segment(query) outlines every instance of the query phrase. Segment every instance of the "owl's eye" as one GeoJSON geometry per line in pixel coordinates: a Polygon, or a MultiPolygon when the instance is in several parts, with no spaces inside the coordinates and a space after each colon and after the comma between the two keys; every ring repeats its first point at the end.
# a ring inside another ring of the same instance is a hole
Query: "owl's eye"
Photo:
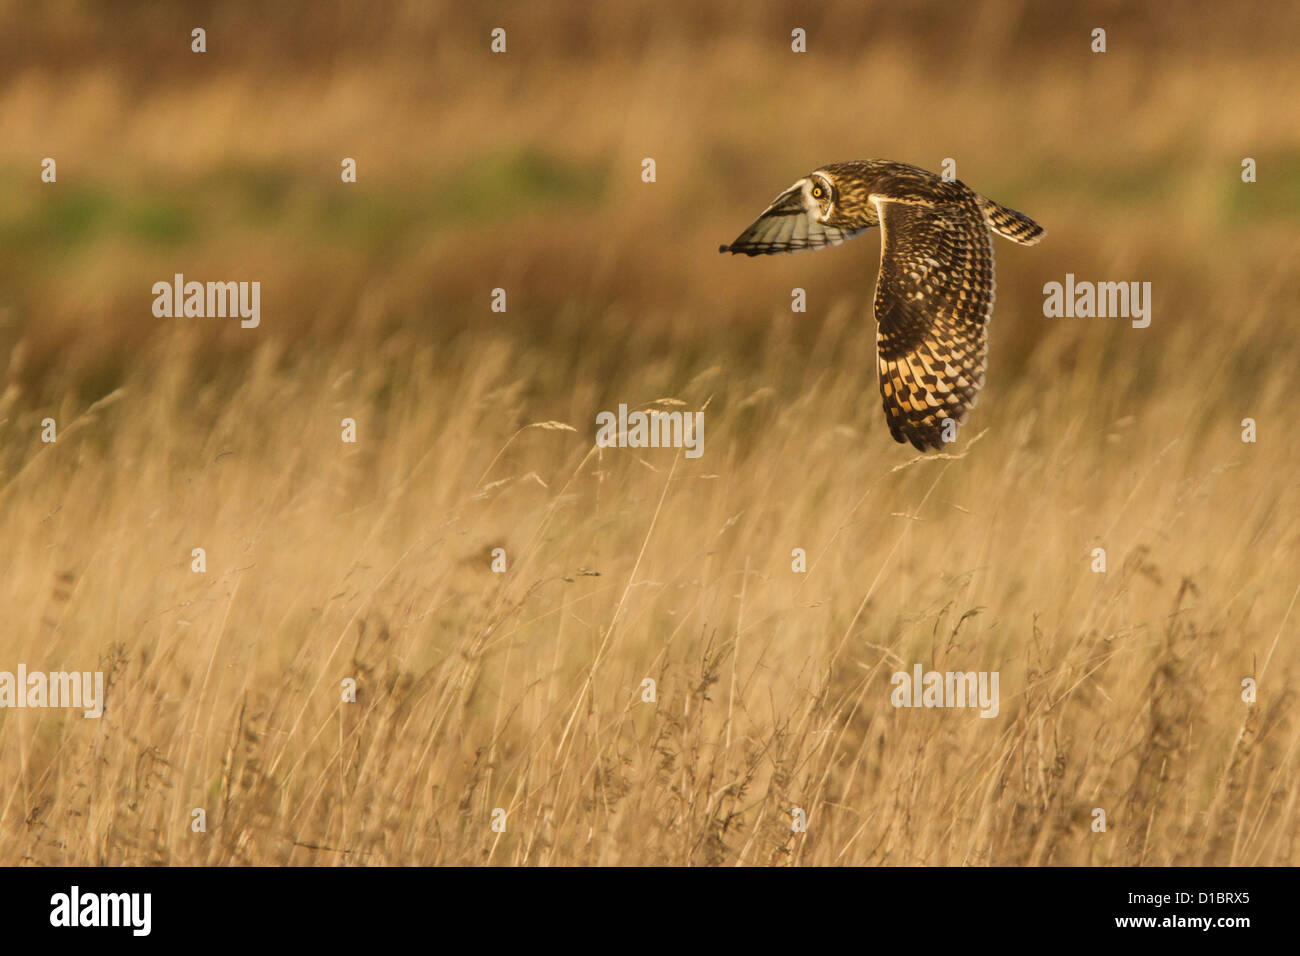
{"type": "Polygon", "coordinates": [[[811,193],[814,198],[821,198],[824,194],[824,189],[819,185],[815,185],[811,192],[811,193]]]}

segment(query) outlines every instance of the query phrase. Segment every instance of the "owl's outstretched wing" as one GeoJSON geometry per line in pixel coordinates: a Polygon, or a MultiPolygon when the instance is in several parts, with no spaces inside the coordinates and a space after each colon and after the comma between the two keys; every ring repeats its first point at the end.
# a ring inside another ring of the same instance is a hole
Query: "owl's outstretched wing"
{"type": "Polygon", "coordinates": [[[809,181],[803,178],[781,194],[754,223],[729,245],[720,246],[719,251],[752,256],[822,248],[837,245],[859,234],[862,230],[851,231],[827,225],[818,221],[816,204],[807,197],[805,187],[809,181]]]}
{"type": "Polygon", "coordinates": [[[941,448],[965,419],[984,383],[987,323],[992,310],[995,287],[990,233],[974,193],[952,201],[926,202],[913,197],[896,199],[873,193],[882,228],[881,265],[873,304],[878,326],[879,385],[891,434],[899,443],[907,441],[921,451],[941,448]]]}

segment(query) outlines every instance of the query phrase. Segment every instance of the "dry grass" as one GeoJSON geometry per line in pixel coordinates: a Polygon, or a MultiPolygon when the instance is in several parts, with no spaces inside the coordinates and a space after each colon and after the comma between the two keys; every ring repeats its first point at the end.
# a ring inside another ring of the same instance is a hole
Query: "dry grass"
{"type": "Polygon", "coordinates": [[[648,35],[607,14],[551,61],[522,51],[507,73],[446,39],[426,61],[395,38],[461,22],[449,11],[393,13],[394,63],[355,53],[263,78],[243,59],[163,89],[107,61],[59,76],[24,59],[0,95],[11,189],[0,263],[0,583],[0,668],[104,670],[111,684],[101,721],[58,710],[0,710],[0,861],[51,864],[1297,864],[1300,498],[1289,392],[1300,352],[1289,307],[1300,293],[1296,270],[1297,78],[1235,48],[1249,22],[1224,35],[1222,60],[1198,58],[1195,37],[1218,25],[1207,7],[1148,62],[1119,50],[1108,63],[1036,53],[1000,72],[971,45],[1065,42],[1027,6],[1007,3],[940,37],[868,30],[833,50],[833,74],[849,91],[908,89],[936,111],[921,122],[911,101],[772,140],[789,116],[840,109],[819,70],[797,66],[787,85],[768,79],[790,55],[762,43],[767,20],[741,17],[704,58],[691,47],[691,22],[648,35]],[[989,386],[952,456],[918,458],[889,439],[878,405],[868,312],[877,239],[815,256],[741,262],[714,254],[776,190],[812,165],[855,155],[886,155],[931,166],[953,154],[971,185],[1044,221],[1050,237],[1031,251],[1001,244],[989,386]],[[595,412],[670,398],[705,411],[705,455],[593,448],[595,412]],[[263,328],[152,319],[148,285],[173,274],[263,281],[263,328]],[[1154,323],[1041,318],[1042,282],[1079,277],[1154,282],[1154,323]],[[1000,671],[1001,714],[891,707],[889,674],[921,662],[927,669],[1000,671]],[[362,182],[338,199],[337,157],[361,153],[362,182]],[[58,187],[33,184],[31,155],[59,157],[58,187]],[[1236,182],[1241,155],[1260,158],[1260,184],[1236,182]],[[809,289],[808,315],[787,311],[792,286],[809,289]],[[508,288],[510,312],[488,312],[488,289],[508,288]],[[638,182],[641,156],[658,158],[660,182],[638,182]],[[56,445],[37,440],[45,416],[60,422],[56,445]],[[358,421],[358,444],[340,442],[342,418],[358,421]],[[1258,703],[1241,702],[1242,678],[1259,680],[1258,703]],[[1239,440],[1246,416],[1260,423],[1258,443],[1239,440]],[[194,547],[207,549],[207,574],[189,570],[194,547]],[[791,549],[807,549],[808,573],[791,571],[791,549]],[[1094,547],[1107,549],[1108,572],[1089,570],[1094,547]],[[343,679],[357,680],[358,702],[340,702],[343,679]],[[207,810],[207,833],[190,831],[194,807],[207,810]],[[794,807],[807,811],[808,833],[791,831],[794,807]]]}

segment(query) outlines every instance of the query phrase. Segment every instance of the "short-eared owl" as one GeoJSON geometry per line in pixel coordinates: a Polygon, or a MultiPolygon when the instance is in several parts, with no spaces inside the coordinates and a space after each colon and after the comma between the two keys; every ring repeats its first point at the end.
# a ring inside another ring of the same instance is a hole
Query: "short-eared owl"
{"type": "Polygon", "coordinates": [[[1036,245],[1046,231],[1024,215],[981,196],[960,181],[950,181],[908,164],[882,160],[868,160],[827,165],[807,175],[782,193],[750,227],[720,251],[753,256],[835,246],[878,224],[882,227],[881,260],[874,301],[877,332],[879,383],[891,435],[899,442],[909,441],[919,450],[939,449],[973,408],[986,373],[986,325],[991,315],[995,288],[990,230],[1021,245],[1036,245]]]}

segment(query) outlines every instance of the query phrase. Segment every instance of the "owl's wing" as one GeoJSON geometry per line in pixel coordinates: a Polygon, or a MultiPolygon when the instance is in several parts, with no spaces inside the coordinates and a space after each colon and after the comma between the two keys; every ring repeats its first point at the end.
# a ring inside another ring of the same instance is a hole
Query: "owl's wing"
{"type": "Polygon", "coordinates": [[[878,326],[879,384],[890,432],[898,443],[907,441],[922,451],[941,448],[946,426],[951,438],[977,400],[977,393],[984,383],[987,325],[992,309],[995,289],[991,238],[976,198],[972,192],[956,200],[930,203],[911,197],[896,199],[873,193],[882,227],[881,264],[873,305],[878,326]]]}
{"type": "Polygon", "coordinates": [[[804,195],[804,187],[807,181],[803,178],[780,195],[754,223],[729,245],[720,246],[719,251],[752,256],[823,248],[840,244],[865,230],[846,230],[823,224],[816,219],[814,207],[810,209],[804,195]]]}

